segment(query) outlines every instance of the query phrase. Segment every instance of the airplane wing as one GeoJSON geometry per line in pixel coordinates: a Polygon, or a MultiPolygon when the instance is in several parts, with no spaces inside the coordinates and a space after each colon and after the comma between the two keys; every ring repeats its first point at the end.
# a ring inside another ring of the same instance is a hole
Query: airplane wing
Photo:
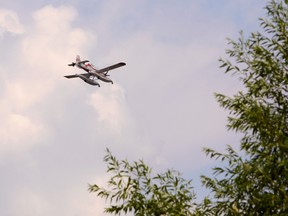
{"type": "Polygon", "coordinates": [[[82,63],[86,63],[90,61],[89,60],[86,60],[78,62],[78,64],[82,63]]]}
{"type": "Polygon", "coordinates": [[[108,67],[98,70],[97,71],[97,72],[102,73],[108,72],[109,71],[113,69],[115,69],[119,67],[121,67],[127,65],[123,62],[119,62],[121,63],[118,63],[114,65],[112,65],[108,67]]]}
{"type": "Polygon", "coordinates": [[[79,76],[75,75],[65,75],[67,76],[63,76],[69,79],[72,78],[77,78],[79,76]]]}
{"type": "MultiPolygon", "coordinates": [[[[76,78],[80,76],[77,74],[73,75],[69,75],[63,76],[69,79],[72,78],[76,78]]],[[[85,73],[83,74],[79,74],[85,76],[87,78],[89,78],[91,75],[89,73],[85,73]]]]}

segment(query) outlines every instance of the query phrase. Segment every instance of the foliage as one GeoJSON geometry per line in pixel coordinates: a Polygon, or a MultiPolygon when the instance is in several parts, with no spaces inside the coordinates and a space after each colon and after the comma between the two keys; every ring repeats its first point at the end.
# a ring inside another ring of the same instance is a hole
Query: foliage
{"type": "Polygon", "coordinates": [[[186,181],[178,172],[171,170],[167,170],[165,173],[161,174],[152,175],[152,170],[141,160],[130,163],[126,160],[117,160],[107,148],[107,154],[104,159],[107,164],[108,169],[107,172],[113,174],[113,175],[108,182],[108,190],[95,184],[89,186],[90,192],[96,192],[98,196],[109,200],[111,205],[104,210],[108,213],[117,214],[131,212],[139,216],[154,216],[167,215],[171,216],[175,215],[180,216],[189,216],[193,205],[192,201],[195,197],[191,185],[191,181],[186,181]]]}
{"type": "Polygon", "coordinates": [[[243,84],[244,89],[231,97],[220,94],[215,95],[221,106],[230,112],[228,119],[228,129],[244,134],[240,144],[240,152],[235,151],[232,147],[228,146],[225,153],[220,153],[208,148],[204,149],[205,153],[213,159],[222,161],[223,166],[213,167],[213,177],[201,176],[203,185],[211,191],[211,196],[204,199],[202,203],[197,205],[192,202],[195,197],[191,185],[191,181],[185,181],[177,171],[169,170],[162,174],[152,175],[152,171],[142,160],[131,163],[125,160],[120,161],[115,158],[108,149],[104,160],[108,165],[107,172],[113,174],[108,183],[108,189],[96,185],[90,185],[89,190],[110,201],[110,207],[106,208],[106,212],[114,214],[126,213],[130,212],[140,216],[177,215],[195,215],[199,216],[226,215],[288,215],[288,33],[288,0],[272,0],[266,5],[267,19],[260,19],[260,25],[264,32],[254,32],[246,39],[241,31],[238,41],[228,40],[231,48],[226,51],[231,60],[220,59],[221,65],[225,72],[237,75],[243,84]]]}
{"type": "Polygon", "coordinates": [[[229,145],[226,154],[219,153],[211,149],[203,149],[212,158],[224,161],[225,167],[214,167],[214,178],[202,176],[203,184],[213,192],[214,197],[203,202],[202,207],[208,215],[288,215],[288,97],[288,1],[278,1],[272,0],[266,5],[267,19],[260,19],[261,27],[265,31],[253,33],[246,39],[241,31],[239,41],[228,40],[231,48],[226,51],[233,62],[221,59],[221,67],[225,69],[226,73],[232,73],[240,77],[245,89],[232,97],[216,94],[217,99],[221,106],[230,111],[228,119],[228,129],[243,133],[240,148],[242,152],[241,156],[229,145]]]}

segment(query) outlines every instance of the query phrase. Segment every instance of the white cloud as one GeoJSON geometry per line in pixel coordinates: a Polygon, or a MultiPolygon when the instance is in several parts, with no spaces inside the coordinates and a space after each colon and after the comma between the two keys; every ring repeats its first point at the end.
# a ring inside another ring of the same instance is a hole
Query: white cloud
{"type": "Polygon", "coordinates": [[[93,106],[98,115],[98,119],[100,123],[106,130],[115,135],[118,135],[125,130],[126,123],[129,122],[130,118],[128,114],[126,105],[124,88],[117,84],[113,84],[107,88],[103,87],[94,93],[93,92],[90,96],[89,104],[93,106]]]}
{"type": "Polygon", "coordinates": [[[42,8],[34,13],[33,16],[34,20],[36,20],[36,26],[38,31],[49,36],[57,35],[62,31],[66,32],[70,27],[72,21],[77,17],[77,13],[75,9],[72,7],[61,6],[57,8],[49,5],[42,8]]]}
{"type": "Polygon", "coordinates": [[[56,8],[51,6],[46,6],[33,14],[33,16],[35,23],[34,27],[24,40],[22,50],[25,61],[33,68],[36,73],[43,73],[47,70],[46,77],[60,75],[67,66],[67,61],[75,58],[76,54],[84,54],[89,46],[94,43],[95,36],[88,32],[80,28],[74,28],[72,25],[72,21],[76,19],[77,13],[73,7],[64,7],[64,6],[56,8]]]}
{"type": "MultiPolygon", "coordinates": [[[[86,49],[93,40],[93,36],[88,32],[82,29],[73,27],[72,22],[77,16],[76,10],[72,7],[57,7],[47,6],[33,13],[33,22],[30,28],[26,31],[19,44],[18,49],[22,55],[20,59],[15,59],[5,62],[3,67],[4,71],[2,91],[0,100],[1,108],[0,137],[1,141],[0,146],[0,152],[5,152],[10,151],[17,152],[29,149],[47,138],[47,134],[51,132],[52,128],[44,123],[48,117],[40,113],[49,104],[49,100],[57,95],[57,91],[64,80],[63,76],[67,70],[67,64],[79,51],[85,53],[86,49]],[[13,70],[13,76],[10,75],[13,70]]],[[[6,31],[17,33],[23,32],[18,20],[16,13],[12,11],[0,10],[0,25],[4,26],[6,31]]]]}
{"type": "Polygon", "coordinates": [[[1,120],[0,125],[0,153],[5,154],[3,153],[12,152],[16,153],[22,152],[29,149],[38,143],[40,140],[45,138],[47,133],[48,133],[48,129],[33,115],[33,111],[30,113],[31,106],[37,102],[37,97],[35,98],[34,92],[37,88],[32,88],[26,85],[27,83],[19,81],[7,81],[5,86],[5,90],[0,100],[0,116],[1,120]]]}
{"type": "Polygon", "coordinates": [[[1,9],[0,7],[0,37],[4,32],[8,32],[16,34],[20,34],[24,32],[24,28],[23,26],[19,21],[19,19],[17,13],[13,11],[5,9],[1,9]]]}
{"type": "Polygon", "coordinates": [[[45,198],[40,194],[28,188],[20,188],[15,195],[13,202],[13,206],[14,206],[11,210],[11,215],[21,215],[23,216],[40,215],[38,216],[45,215],[47,211],[48,213],[51,208],[51,207],[45,198]]]}
{"type": "Polygon", "coordinates": [[[13,151],[14,152],[21,152],[35,145],[40,138],[43,138],[44,130],[43,126],[34,121],[30,118],[24,115],[12,113],[8,113],[2,112],[1,114],[0,135],[1,139],[0,144],[0,154],[1,154],[13,151]]]}

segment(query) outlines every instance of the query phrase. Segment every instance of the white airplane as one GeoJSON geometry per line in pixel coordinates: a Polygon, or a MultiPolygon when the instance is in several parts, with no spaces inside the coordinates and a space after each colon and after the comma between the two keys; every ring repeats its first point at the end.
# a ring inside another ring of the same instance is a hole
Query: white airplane
{"type": "Polygon", "coordinates": [[[89,62],[89,60],[87,60],[81,61],[80,57],[81,56],[77,55],[75,64],[74,62],[73,61],[70,65],[69,63],[68,66],[72,66],[74,67],[75,65],[79,68],[85,70],[87,73],[71,75],[69,75],[63,76],[69,79],[72,78],[79,78],[83,80],[85,82],[91,85],[98,85],[96,86],[100,87],[100,84],[96,81],[99,80],[106,82],[111,82],[113,85],[113,81],[109,78],[107,77],[109,76],[108,73],[110,70],[127,65],[123,62],[118,63],[102,69],[98,69],[89,62]]]}

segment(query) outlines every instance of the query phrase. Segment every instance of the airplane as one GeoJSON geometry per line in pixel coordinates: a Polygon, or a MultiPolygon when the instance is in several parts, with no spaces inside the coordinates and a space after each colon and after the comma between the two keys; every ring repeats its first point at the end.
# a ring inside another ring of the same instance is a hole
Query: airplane
{"type": "Polygon", "coordinates": [[[71,64],[68,64],[68,66],[76,66],[81,69],[85,70],[87,73],[71,75],[69,75],[63,76],[69,79],[72,78],[79,78],[83,80],[85,82],[91,85],[94,85],[100,87],[100,84],[96,81],[99,80],[100,80],[104,82],[109,82],[113,84],[113,81],[109,78],[107,77],[109,76],[108,73],[110,70],[127,65],[123,62],[122,62],[106,67],[102,69],[98,69],[93,65],[91,64],[89,60],[87,60],[81,61],[80,57],[78,54],[76,57],[76,62],[72,62],[71,64]]]}

